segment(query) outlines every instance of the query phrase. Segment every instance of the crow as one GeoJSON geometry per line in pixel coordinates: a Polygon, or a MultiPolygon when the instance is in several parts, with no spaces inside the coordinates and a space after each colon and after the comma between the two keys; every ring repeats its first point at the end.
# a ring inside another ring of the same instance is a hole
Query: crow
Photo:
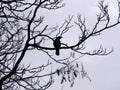
{"type": "Polygon", "coordinates": [[[53,42],[54,48],[55,46],[56,54],[57,55],[61,54],[59,52],[59,50],[61,46],[60,38],[61,39],[63,37],[59,36],[57,37],[56,38],[53,42]]]}

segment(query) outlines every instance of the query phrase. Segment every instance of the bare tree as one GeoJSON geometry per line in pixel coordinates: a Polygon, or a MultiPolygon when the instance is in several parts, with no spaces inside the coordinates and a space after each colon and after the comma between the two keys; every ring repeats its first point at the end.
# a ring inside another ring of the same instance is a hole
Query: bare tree
{"type": "Polygon", "coordinates": [[[93,50],[93,52],[87,51],[89,52],[84,51],[85,47],[85,43],[88,39],[88,38],[100,35],[101,32],[106,30],[119,24],[120,22],[120,3],[118,0],[118,7],[119,11],[118,17],[115,23],[111,24],[110,25],[111,19],[108,9],[108,5],[105,4],[104,1],[100,1],[98,5],[100,12],[97,16],[97,21],[94,26],[93,28],[89,29],[86,25],[86,19],[82,18],[80,14],[78,14],[77,18],[78,20],[74,22],[74,25],[69,24],[72,22],[73,16],[69,16],[68,19],[65,20],[61,26],[49,27],[49,25],[46,25],[42,28],[40,28],[42,23],[45,17],[39,16],[37,14],[40,8],[44,8],[49,10],[54,9],[58,9],[64,7],[64,4],[62,0],[33,0],[29,2],[25,0],[1,0],[0,3],[0,89],[3,90],[17,90],[21,89],[30,90],[44,90],[48,88],[53,84],[54,80],[53,75],[57,75],[57,76],[61,77],[61,84],[67,81],[69,82],[72,87],[74,83],[74,81],[78,76],[82,76],[82,78],[86,77],[87,78],[91,81],[91,80],[88,75],[84,68],[82,63],[80,64],[79,65],[77,61],[83,56],[86,55],[92,55],[90,56],[99,55],[107,55],[113,51],[107,51],[101,46],[97,49],[93,50]],[[64,49],[65,50],[70,49],[70,54],[62,59],[57,59],[55,53],[54,55],[49,52],[55,51],[55,47],[47,47],[49,46],[42,44],[49,41],[54,42],[55,38],[62,36],[68,32],[73,26],[77,26],[79,27],[80,35],[76,37],[78,37],[78,42],[77,42],[72,45],[71,46],[65,43],[60,42],[61,46],[59,48],[60,50],[64,49]],[[21,65],[21,63],[24,58],[27,51],[33,51],[31,50],[36,50],[41,51],[49,57],[47,63],[39,66],[33,67],[31,69],[30,65],[27,66],[21,65]],[[62,67],[55,69],[57,70],[50,70],[48,67],[52,65],[52,62],[59,64],[62,67]],[[46,82],[45,83],[41,82],[41,78],[46,78],[46,82]],[[42,73],[46,69],[51,72],[49,73],[42,73]],[[99,28],[100,23],[104,23],[103,27],[99,28]],[[79,57],[74,56],[79,53],[79,57]]]}

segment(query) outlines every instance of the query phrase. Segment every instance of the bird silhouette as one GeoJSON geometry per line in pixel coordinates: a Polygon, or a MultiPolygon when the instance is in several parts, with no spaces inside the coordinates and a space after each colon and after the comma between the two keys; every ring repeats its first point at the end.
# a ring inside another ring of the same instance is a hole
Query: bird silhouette
{"type": "Polygon", "coordinates": [[[61,44],[60,39],[63,37],[59,36],[57,37],[56,38],[53,42],[53,44],[56,50],[56,55],[59,55],[60,54],[59,50],[61,46],[61,44]]]}

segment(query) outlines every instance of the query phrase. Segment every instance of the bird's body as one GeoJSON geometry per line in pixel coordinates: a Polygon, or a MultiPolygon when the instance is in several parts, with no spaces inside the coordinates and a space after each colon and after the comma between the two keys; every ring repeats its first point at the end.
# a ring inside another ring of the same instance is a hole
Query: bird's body
{"type": "Polygon", "coordinates": [[[56,50],[56,55],[59,55],[59,53],[60,55],[59,50],[61,46],[61,41],[60,43],[61,36],[58,37],[57,36],[53,43],[54,46],[56,50]]]}

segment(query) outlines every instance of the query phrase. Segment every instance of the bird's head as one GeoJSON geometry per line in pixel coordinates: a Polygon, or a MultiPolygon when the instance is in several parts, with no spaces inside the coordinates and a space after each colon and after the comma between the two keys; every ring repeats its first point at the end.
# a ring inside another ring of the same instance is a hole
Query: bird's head
{"type": "Polygon", "coordinates": [[[57,39],[61,39],[63,37],[59,36],[58,35],[57,39]]]}

